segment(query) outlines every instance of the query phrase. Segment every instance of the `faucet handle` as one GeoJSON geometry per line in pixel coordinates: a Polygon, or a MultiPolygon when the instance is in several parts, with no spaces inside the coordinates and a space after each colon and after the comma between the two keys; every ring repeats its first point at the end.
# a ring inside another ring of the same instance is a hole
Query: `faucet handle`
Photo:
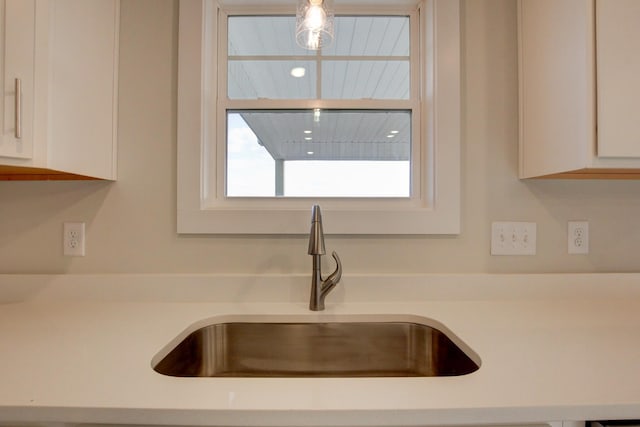
{"type": "Polygon", "coordinates": [[[325,295],[327,294],[337,285],[341,278],[342,272],[342,266],[341,261],[336,251],[332,251],[332,256],[336,262],[337,266],[336,265],[336,270],[325,279],[323,280],[322,287],[322,294],[325,295]]]}

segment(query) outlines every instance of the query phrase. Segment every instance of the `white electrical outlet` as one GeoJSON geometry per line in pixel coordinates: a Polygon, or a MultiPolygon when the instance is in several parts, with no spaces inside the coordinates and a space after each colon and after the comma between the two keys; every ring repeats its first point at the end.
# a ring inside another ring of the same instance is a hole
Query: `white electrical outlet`
{"type": "Polygon", "coordinates": [[[85,223],[83,222],[77,223],[65,222],[63,229],[63,251],[65,256],[85,256],[85,223]]]}
{"type": "Polygon", "coordinates": [[[588,221],[568,221],[568,254],[589,254],[589,232],[588,221]]]}
{"type": "Polygon", "coordinates": [[[536,255],[536,236],[537,228],[536,223],[528,222],[492,222],[491,249],[491,255],[536,255]]]}

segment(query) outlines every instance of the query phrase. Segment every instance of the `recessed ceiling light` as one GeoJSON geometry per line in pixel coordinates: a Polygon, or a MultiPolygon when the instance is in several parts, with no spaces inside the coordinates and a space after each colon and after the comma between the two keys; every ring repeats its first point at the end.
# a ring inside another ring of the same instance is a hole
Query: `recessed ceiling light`
{"type": "Polygon", "coordinates": [[[312,151],[308,151],[307,153],[308,155],[312,155],[315,153],[312,151]]]}
{"type": "Polygon", "coordinates": [[[387,138],[393,138],[396,136],[394,134],[391,134],[387,135],[387,138]]]}
{"type": "Polygon", "coordinates": [[[304,130],[304,133],[306,134],[310,134],[313,132],[310,130],[304,130]]]}
{"type": "Polygon", "coordinates": [[[305,137],[304,139],[308,141],[312,140],[312,137],[305,137]]]}
{"type": "Polygon", "coordinates": [[[294,67],[296,68],[292,68],[290,72],[291,76],[298,78],[305,76],[306,70],[305,68],[301,67],[294,67]]]}
{"type": "Polygon", "coordinates": [[[397,130],[393,130],[389,132],[392,134],[397,134],[400,132],[397,130]]]}

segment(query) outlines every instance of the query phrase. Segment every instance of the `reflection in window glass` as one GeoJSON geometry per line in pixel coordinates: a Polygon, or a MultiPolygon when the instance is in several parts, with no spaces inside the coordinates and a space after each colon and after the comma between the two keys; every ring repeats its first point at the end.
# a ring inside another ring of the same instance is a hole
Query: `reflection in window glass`
{"type": "Polygon", "coordinates": [[[403,110],[261,110],[229,111],[227,117],[227,197],[272,197],[277,196],[300,197],[410,197],[411,112],[403,110]]]}

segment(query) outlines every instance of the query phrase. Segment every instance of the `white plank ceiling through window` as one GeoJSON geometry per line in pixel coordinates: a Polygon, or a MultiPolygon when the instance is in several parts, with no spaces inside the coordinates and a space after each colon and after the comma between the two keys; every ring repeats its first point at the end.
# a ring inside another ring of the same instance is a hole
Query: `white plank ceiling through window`
{"type": "MultiPolygon", "coordinates": [[[[335,18],[335,35],[333,43],[322,51],[312,51],[301,48],[295,43],[295,16],[275,16],[267,17],[239,16],[229,18],[228,61],[228,98],[233,99],[295,99],[408,100],[410,95],[409,44],[409,19],[405,16],[344,16],[335,18]],[[297,78],[292,76],[290,70],[296,67],[305,67],[305,76],[297,78]]],[[[319,121],[308,123],[312,115],[289,111],[274,112],[240,112],[259,140],[276,160],[309,160],[308,151],[314,151],[314,160],[408,160],[410,152],[410,115],[406,112],[385,112],[347,111],[341,114],[334,112],[323,112],[319,121]],[[304,140],[310,135],[302,133],[313,125],[313,141],[304,140]],[[389,137],[390,130],[398,131],[389,137]]]]}

